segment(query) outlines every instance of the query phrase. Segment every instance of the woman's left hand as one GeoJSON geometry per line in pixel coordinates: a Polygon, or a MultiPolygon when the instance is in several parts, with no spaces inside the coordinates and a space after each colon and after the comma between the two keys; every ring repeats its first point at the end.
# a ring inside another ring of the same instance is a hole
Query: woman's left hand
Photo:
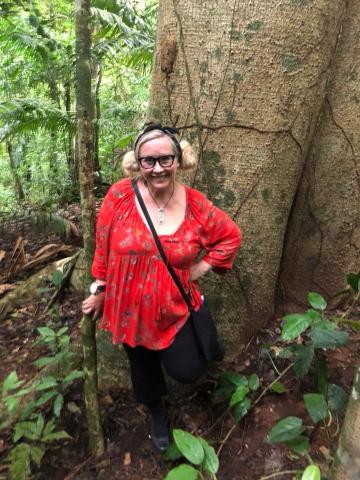
{"type": "Polygon", "coordinates": [[[211,270],[212,266],[205,261],[203,260],[202,260],[197,263],[191,266],[190,269],[190,279],[191,281],[195,281],[205,274],[209,271],[211,270]]]}

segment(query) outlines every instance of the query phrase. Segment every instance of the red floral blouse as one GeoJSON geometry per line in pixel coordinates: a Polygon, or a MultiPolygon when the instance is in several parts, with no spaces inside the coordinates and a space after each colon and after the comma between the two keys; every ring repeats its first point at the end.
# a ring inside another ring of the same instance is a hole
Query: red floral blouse
{"type": "MultiPolygon", "coordinates": [[[[151,233],[138,211],[130,178],[118,182],[111,187],[103,201],[97,220],[96,246],[92,269],[92,275],[97,279],[107,280],[102,320],[99,327],[112,333],[113,343],[125,343],[131,346],[142,346],[156,350],[165,348],[171,344],[176,334],[185,323],[189,314],[187,307],[159,254],[151,233]]],[[[223,273],[231,268],[241,241],[240,230],[227,214],[215,207],[203,194],[185,185],[187,200],[186,212],[184,220],[175,233],[170,235],[159,235],[164,251],[190,297],[195,311],[201,306],[201,296],[198,283],[189,279],[190,268],[201,252],[205,252],[203,259],[210,264],[217,273],[223,273]]]]}

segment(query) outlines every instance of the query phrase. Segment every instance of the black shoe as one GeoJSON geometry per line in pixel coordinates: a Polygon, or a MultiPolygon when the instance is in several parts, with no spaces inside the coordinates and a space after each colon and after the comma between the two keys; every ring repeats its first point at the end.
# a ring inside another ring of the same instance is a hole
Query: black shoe
{"type": "Polygon", "coordinates": [[[150,437],[154,446],[155,446],[158,451],[163,452],[168,448],[170,444],[169,431],[168,424],[169,426],[169,420],[166,412],[159,403],[151,407],[150,406],[151,418],[151,433],[150,437]]]}

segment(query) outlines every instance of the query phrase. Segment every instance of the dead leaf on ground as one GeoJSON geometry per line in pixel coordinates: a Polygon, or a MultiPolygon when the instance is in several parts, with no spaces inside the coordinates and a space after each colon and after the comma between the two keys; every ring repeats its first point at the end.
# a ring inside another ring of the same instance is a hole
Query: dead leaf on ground
{"type": "Polygon", "coordinates": [[[125,466],[127,466],[131,464],[131,453],[129,452],[125,452],[123,464],[125,466]]]}
{"type": "Polygon", "coordinates": [[[6,255],[6,252],[4,250],[0,250],[0,262],[3,260],[6,255]]]}
{"type": "Polygon", "coordinates": [[[12,290],[16,288],[16,285],[8,283],[4,283],[6,284],[0,284],[0,295],[1,295],[10,290],[12,290]]]}

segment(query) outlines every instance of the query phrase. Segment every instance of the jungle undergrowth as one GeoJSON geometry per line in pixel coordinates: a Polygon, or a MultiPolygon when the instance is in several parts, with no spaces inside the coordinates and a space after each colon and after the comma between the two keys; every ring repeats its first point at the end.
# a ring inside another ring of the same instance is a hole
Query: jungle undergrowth
{"type": "Polygon", "coordinates": [[[75,368],[73,364],[74,356],[70,349],[70,338],[67,334],[68,327],[63,327],[56,331],[49,327],[38,327],[39,337],[37,343],[47,347],[49,355],[38,358],[34,363],[38,370],[36,376],[24,387],[25,380],[18,379],[16,371],[12,371],[5,380],[2,386],[0,406],[0,430],[11,431],[13,445],[7,458],[9,469],[9,480],[26,480],[30,477],[33,464],[39,467],[46,451],[52,442],[72,439],[65,430],[57,430],[64,403],[64,396],[74,381],[82,377],[82,371],[75,368]]]}
{"type": "Polygon", "coordinates": [[[183,457],[192,464],[183,463],[171,469],[164,480],[201,480],[209,478],[215,480],[219,465],[219,457],[222,449],[239,423],[248,413],[269,391],[280,395],[287,392],[287,388],[280,380],[292,368],[296,376],[300,380],[308,374],[313,375],[316,388],[316,392],[303,394],[305,407],[314,425],[304,426],[303,419],[296,417],[286,417],[277,422],[267,435],[265,441],[271,444],[281,443],[291,450],[294,460],[305,456],[308,463],[303,470],[293,470],[262,477],[258,480],[266,480],[284,474],[292,474],[302,480],[321,480],[320,468],[310,456],[310,440],[304,433],[310,429],[313,437],[315,430],[321,428],[327,431],[328,436],[337,436],[339,423],[338,415],[344,408],[347,402],[347,394],[340,386],[329,382],[328,366],[324,352],[346,345],[348,341],[348,332],[343,329],[343,325],[349,326],[358,332],[360,328],[360,321],[347,318],[353,307],[359,300],[360,274],[351,273],[347,277],[350,304],[345,313],[339,317],[326,312],[327,302],[319,293],[309,291],[307,298],[310,308],[303,313],[284,315],[280,339],[273,345],[263,345],[261,354],[267,356],[277,377],[257,395],[260,384],[259,377],[255,372],[248,377],[235,372],[225,372],[219,377],[214,396],[216,400],[227,400],[228,407],[205,433],[208,436],[218,423],[228,414],[233,414],[234,423],[220,443],[217,451],[201,436],[195,436],[182,430],[174,429],[173,434],[174,441],[165,454],[165,460],[176,461],[183,457]],[[281,372],[276,364],[278,358],[291,361],[281,372]],[[329,428],[336,422],[336,430],[333,434],[329,428]]]}

